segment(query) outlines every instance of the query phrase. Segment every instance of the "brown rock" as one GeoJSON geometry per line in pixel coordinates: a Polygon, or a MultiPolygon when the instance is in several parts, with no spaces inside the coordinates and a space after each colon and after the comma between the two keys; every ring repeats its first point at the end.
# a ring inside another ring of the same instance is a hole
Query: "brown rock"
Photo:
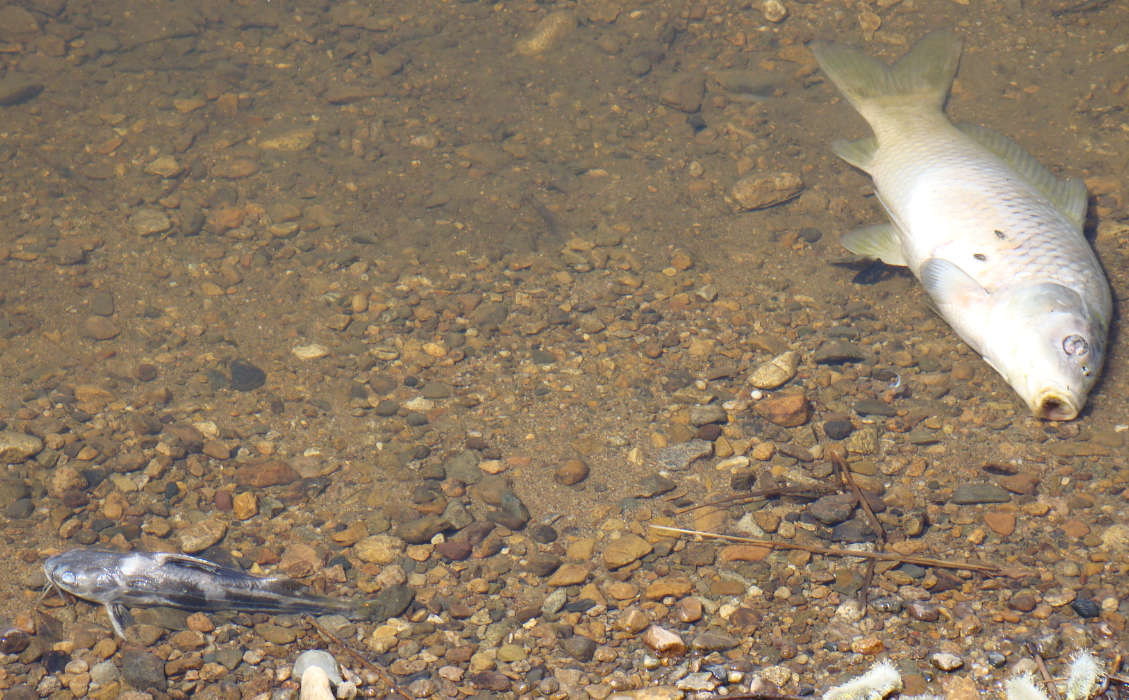
{"type": "Polygon", "coordinates": [[[274,459],[240,466],[235,473],[235,482],[243,487],[260,488],[278,485],[283,485],[292,483],[300,478],[300,474],[286,462],[279,459],[274,459]]]}
{"type": "Polygon", "coordinates": [[[866,655],[873,655],[881,653],[885,648],[883,641],[879,638],[875,636],[866,636],[851,641],[850,647],[853,652],[866,655]]]}
{"type": "Polygon", "coordinates": [[[642,641],[657,653],[666,656],[683,655],[686,651],[686,644],[677,633],[657,625],[651,625],[643,634],[642,641]]]}
{"type": "Polygon", "coordinates": [[[1062,531],[1069,537],[1078,539],[1084,537],[1090,533],[1090,528],[1088,524],[1081,520],[1077,519],[1070,519],[1062,523],[1062,531]]]}
{"type": "Polygon", "coordinates": [[[557,482],[566,485],[573,485],[582,481],[589,475],[589,467],[585,462],[579,459],[570,459],[559,466],[555,472],[554,477],[557,482]]]}
{"type": "Polygon", "coordinates": [[[215,176],[233,179],[237,179],[247,177],[258,172],[259,168],[257,163],[248,159],[237,158],[230,161],[217,163],[213,170],[215,176]]]}
{"type": "Polygon", "coordinates": [[[628,600],[634,598],[638,593],[638,587],[631,583],[619,581],[613,581],[607,587],[607,592],[613,599],[620,600],[628,600]]]}
{"type": "Polygon", "coordinates": [[[682,576],[670,576],[657,579],[648,586],[644,593],[644,597],[649,600],[660,600],[665,597],[670,596],[678,598],[686,595],[693,590],[693,583],[689,578],[682,576]]]}
{"type": "Polygon", "coordinates": [[[768,176],[759,176],[753,175],[740,179],[733,185],[731,193],[741,210],[753,210],[765,208],[777,205],[795,198],[804,189],[804,184],[800,177],[791,173],[783,172],[768,176]]]}
{"type": "Polygon", "coordinates": [[[618,627],[632,634],[636,634],[647,628],[650,624],[650,619],[646,613],[636,607],[633,606],[626,609],[620,616],[617,623],[618,627]]]}
{"type": "Polygon", "coordinates": [[[110,319],[102,316],[92,315],[85,319],[82,324],[82,333],[87,337],[96,340],[108,340],[113,338],[120,334],[120,328],[110,319]]]}
{"type": "Polygon", "coordinates": [[[579,584],[585,581],[589,573],[589,566],[585,564],[567,563],[559,567],[554,573],[546,582],[550,586],[555,587],[559,587],[579,584]]]}
{"type": "Polygon", "coordinates": [[[234,516],[240,520],[245,520],[250,518],[258,513],[257,497],[251,492],[244,491],[234,496],[232,500],[232,508],[234,516]]]}
{"type": "Polygon", "coordinates": [[[186,527],[178,533],[181,551],[188,554],[193,554],[204,550],[221,541],[226,533],[226,524],[217,520],[204,520],[186,527]]]}
{"type": "Polygon", "coordinates": [[[749,544],[734,544],[722,547],[719,553],[719,558],[723,561],[746,561],[753,562],[763,560],[773,549],[764,546],[749,544]]]}
{"type": "Polygon", "coordinates": [[[1037,594],[1027,588],[1014,593],[1008,602],[1008,608],[1022,612],[1029,612],[1034,609],[1038,602],[1037,594]]]}
{"type": "Polygon", "coordinates": [[[224,442],[217,440],[207,440],[202,443],[201,450],[205,455],[214,459],[222,460],[230,458],[230,449],[224,442]]]}
{"type": "Polygon", "coordinates": [[[1003,488],[1013,493],[1021,495],[1028,495],[1034,493],[1039,481],[1038,477],[1034,474],[1026,472],[1021,472],[1016,474],[1003,476],[999,478],[999,485],[1003,488]]]}
{"type": "Polygon", "coordinates": [[[696,597],[687,597],[678,601],[675,607],[675,613],[679,621],[683,623],[694,623],[701,619],[703,615],[703,606],[700,599],[696,597]]]}
{"type": "Polygon", "coordinates": [[[637,535],[629,533],[612,540],[606,545],[603,555],[605,565],[610,569],[615,569],[629,564],[650,553],[653,549],[652,545],[637,535]]]}
{"type": "Polygon", "coordinates": [[[985,513],[984,518],[986,524],[992,531],[1001,536],[1005,537],[1010,536],[1014,532],[1016,524],[1016,517],[1014,513],[997,511],[992,511],[985,513]]]}
{"type": "Polygon", "coordinates": [[[810,404],[803,393],[791,393],[766,398],[755,404],[755,412],[766,420],[783,427],[796,427],[806,423],[810,415],[810,404]]]}

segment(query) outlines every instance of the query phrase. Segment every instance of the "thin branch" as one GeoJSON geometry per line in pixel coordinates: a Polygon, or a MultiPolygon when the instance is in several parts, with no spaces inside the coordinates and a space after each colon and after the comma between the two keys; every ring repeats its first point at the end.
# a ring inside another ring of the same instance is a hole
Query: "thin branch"
{"type": "Polygon", "coordinates": [[[991,576],[1006,576],[1016,578],[1028,575],[1030,572],[1019,570],[1006,570],[995,566],[909,555],[903,555],[893,552],[876,552],[844,549],[745,537],[659,525],[649,525],[652,529],[681,534],[695,535],[703,537],[756,545],[772,549],[798,550],[828,556],[851,557],[914,564],[918,566],[972,571],[991,576]]]}
{"type": "Polygon", "coordinates": [[[404,698],[410,700],[410,696],[400,689],[393,679],[389,676],[385,670],[371,662],[361,653],[322,626],[311,615],[305,617],[323,637],[343,648],[367,669],[376,673],[392,692],[404,698]]]}
{"type": "Polygon", "coordinates": [[[1044,681],[1044,685],[1049,693],[1051,700],[1062,700],[1058,692],[1053,678],[1049,673],[1043,658],[1036,645],[1032,642],[1028,642],[1027,646],[1030,652],[1034,657],[1041,675],[1044,681]]]}

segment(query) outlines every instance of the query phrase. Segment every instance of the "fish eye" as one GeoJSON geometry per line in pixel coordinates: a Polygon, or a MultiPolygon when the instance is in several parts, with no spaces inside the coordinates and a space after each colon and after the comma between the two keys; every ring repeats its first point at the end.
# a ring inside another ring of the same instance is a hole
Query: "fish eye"
{"type": "Polygon", "coordinates": [[[1089,346],[1086,340],[1081,335],[1073,334],[1063,339],[1063,350],[1069,356],[1076,356],[1080,357],[1086,355],[1089,351],[1089,346]]]}

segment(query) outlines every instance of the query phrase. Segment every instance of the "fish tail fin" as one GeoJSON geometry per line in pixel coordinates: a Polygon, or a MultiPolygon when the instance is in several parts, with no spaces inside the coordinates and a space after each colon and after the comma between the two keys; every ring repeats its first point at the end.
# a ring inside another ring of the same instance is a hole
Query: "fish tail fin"
{"type": "Polygon", "coordinates": [[[949,28],[927,34],[904,56],[890,66],[854,47],[824,42],[814,42],[809,46],[822,69],[855,109],[870,121],[876,111],[901,106],[929,107],[939,111],[944,105],[958,66],[962,45],[961,39],[949,28]]]}

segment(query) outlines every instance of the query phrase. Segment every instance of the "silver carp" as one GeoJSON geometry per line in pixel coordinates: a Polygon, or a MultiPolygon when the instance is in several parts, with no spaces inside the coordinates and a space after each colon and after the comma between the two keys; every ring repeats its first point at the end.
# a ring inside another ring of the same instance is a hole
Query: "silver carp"
{"type": "Polygon", "coordinates": [[[194,611],[230,610],[256,612],[327,614],[331,613],[348,614],[356,609],[349,603],[300,591],[300,585],[290,579],[254,576],[199,558],[181,554],[157,552],[122,552],[76,549],[50,557],[44,562],[44,573],[51,584],[75,596],[104,605],[115,632],[124,639],[124,627],[131,623],[127,606],[165,606],[194,611]]]}
{"type": "Polygon", "coordinates": [[[874,136],[833,143],[834,153],[872,177],[877,195],[891,222],[846,233],[840,241],[851,252],[909,268],[920,281],[940,314],[965,341],[1012,386],[1039,419],[1072,420],[1078,415],[1102,369],[1112,311],[1111,289],[1096,256],[1083,234],[1088,193],[1080,179],[1058,179],[1011,139],[986,128],[951,124],[943,110],[961,56],[961,41],[951,30],[939,30],[928,35],[891,67],[857,49],[832,43],[813,42],[810,47],[824,72],[871,127],[874,136]]]}

